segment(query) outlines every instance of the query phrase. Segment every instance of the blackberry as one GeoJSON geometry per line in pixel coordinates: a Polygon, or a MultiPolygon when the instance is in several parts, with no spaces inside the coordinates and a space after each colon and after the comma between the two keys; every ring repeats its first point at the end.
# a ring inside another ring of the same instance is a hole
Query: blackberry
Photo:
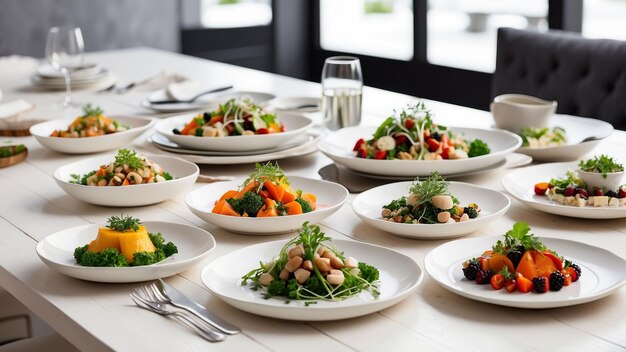
{"type": "Polygon", "coordinates": [[[550,274],[549,281],[549,289],[552,291],[560,291],[563,286],[565,282],[565,278],[561,272],[559,271],[555,271],[550,274]]]}
{"type": "Polygon", "coordinates": [[[437,132],[435,132],[431,134],[431,137],[438,141],[441,141],[441,135],[437,132]]]}
{"type": "Polygon", "coordinates": [[[510,259],[513,264],[514,268],[518,266],[519,262],[520,262],[524,252],[524,248],[523,246],[519,246],[512,250],[507,253],[507,257],[510,259]]]}
{"type": "Polygon", "coordinates": [[[464,266],[463,271],[464,276],[469,280],[475,280],[477,272],[481,270],[480,265],[477,260],[473,259],[469,261],[468,261],[466,266],[464,266]]]}
{"type": "Polygon", "coordinates": [[[206,122],[209,122],[211,120],[212,116],[211,112],[204,112],[203,116],[203,120],[206,122]]]}
{"type": "Polygon", "coordinates": [[[181,133],[179,129],[175,128],[172,130],[173,134],[180,135],[181,133]]]}
{"type": "Polygon", "coordinates": [[[605,195],[606,196],[614,198],[617,198],[618,197],[618,193],[612,190],[610,190],[606,192],[605,195]]]}
{"type": "Polygon", "coordinates": [[[548,291],[549,287],[549,283],[547,278],[545,277],[535,277],[532,281],[533,286],[533,290],[538,293],[544,293],[548,291]]]}
{"type": "Polygon", "coordinates": [[[481,285],[489,283],[492,273],[490,269],[485,269],[487,270],[480,270],[476,273],[476,277],[475,279],[476,283],[481,285]]]}
{"type": "Polygon", "coordinates": [[[572,267],[576,272],[579,279],[581,275],[581,269],[577,264],[572,263],[571,262],[570,267],[572,267]]]}

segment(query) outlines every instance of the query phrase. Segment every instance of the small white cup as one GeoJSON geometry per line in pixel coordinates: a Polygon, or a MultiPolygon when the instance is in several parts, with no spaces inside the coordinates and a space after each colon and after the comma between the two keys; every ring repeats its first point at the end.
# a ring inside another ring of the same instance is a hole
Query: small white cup
{"type": "Polygon", "coordinates": [[[490,109],[494,118],[496,128],[508,130],[515,133],[519,133],[524,128],[543,128],[548,126],[549,117],[555,113],[557,105],[557,101],[547,101],[532,96],[517,94],[506,94],[497,96],[491,104],[490,109]]]}
{"type": "Polygon", "coordinates": [[[603,177],[602,173],[578,170],[578,174],[585,183],[588,189],[588,190],[593,190],[594,187],[602,188],[605,193],[610,190],[618,192],[620,186],[623,184],[622,180],[624,175],[624,171],[617,172],[607,173],[606,178],[603,177]]]}

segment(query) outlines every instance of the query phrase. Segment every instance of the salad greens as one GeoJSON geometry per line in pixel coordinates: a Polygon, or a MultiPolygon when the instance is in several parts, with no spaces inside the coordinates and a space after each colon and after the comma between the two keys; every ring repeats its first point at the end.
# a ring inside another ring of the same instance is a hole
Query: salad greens
{"type": "Polygon", "coordinates": [[[339,285],[333,285],[329,283],[329,279],[316,263],[316,255],[321,248],[331,252],[335,256],[345,262],[346,258],[342,252],[327,245],[331,240],[319,227],[305,222],[299,231],[297,236],[286,243],[279,252],[278,256],[268,263],[261,262],[259,267],[252,270],[242,277],[242,285],[246,285],[251,281],[253,290],[263,289],[265,299],[276,298],[288,300],[316,300],[337,301],[352,297],[366,290],[376,297],[380,293],[378,289],[379,271],[373,266],[360,262],[356,268],[343,267],[339,269],[344,277],[343,283],[339,285]],[[291,259],[289,252],[295,246],[302,246],[302,260],[312,262],[312,270],[307,280],[301,283],[295,277],[283,281],[281,274],[291,259]],[[266,285],[261,284],[261,276],[270,274],[273,279],[266,285]]]}
{"type": "Polygon", "coordinates": [[[603,178],[606,178],[608,173],[619,172],[625,171],[623,165],[615,162],[613,158],[603,154],[599,156],[594,156],[593,160],[592,158],[585,161],[581,160],[579,163],[579,168],[583,171],[598,173],[602,174],[603,178]]]}
{"type": "Polygon", "coordinates": [[[522,147],[543,147],[553,145],[561,145],[566,143],[567,139],[565,129],[559,127],[555,127],[551,129],[547,127],[543,128],[525,128],[521,130],[519,134],[523,141],[522,147]]]}

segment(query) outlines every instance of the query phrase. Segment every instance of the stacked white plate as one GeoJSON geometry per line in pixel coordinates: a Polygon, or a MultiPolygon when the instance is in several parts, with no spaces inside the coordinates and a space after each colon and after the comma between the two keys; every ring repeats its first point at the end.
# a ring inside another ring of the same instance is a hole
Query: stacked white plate
{"type": "MultiPolygon", "coordinates": [[[[71,89],[102,89],[108,87],[116,82],[116,77],[108,70],[98,65],[86,63],[77,69],[73,70],[70,75],[71,89]]],[[[30,78],[34,85],[45,89],[56,90],[66,90],[64,75],[49,65],[39,66],[36,73],[30,78]]]]}

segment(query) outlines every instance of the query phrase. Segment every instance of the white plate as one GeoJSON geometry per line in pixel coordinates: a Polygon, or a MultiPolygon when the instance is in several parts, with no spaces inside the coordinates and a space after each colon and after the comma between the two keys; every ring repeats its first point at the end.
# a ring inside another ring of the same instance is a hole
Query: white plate
{"type": "Polygon", "coordinates": [[[250,151],[208,151],[189,149],[184,148],[168,139],[160,134],[156,133],[151,136],[148,139],[154,146],[160,149],[175,153],[184,154],[192,154],[206,156],[243,156],[265,154],[272,153],[299,146],[307,142],[312,135],[306,134],[296,137],[290,141],[275,148],[250,151]]]}
{"type": "MultiPolygon", "coordinates": [[[[109,87],[114,84],[117,80],[117,76],[109,73],[97,79],[86,81],[71,81],[71,88],[74,90],[100,90],[109,87]]],[[[64,82],[55,82],[57,81],[48,82],[47,80],[43,80],[39,77],[33,76],[31,80],[34,85],[43,89],[56,90],[60,90],[65,91],[66,87],[64,82]]]]}
{"type": "Polygon", "coordinates": [[[100,136],[80,138],[69,138],[51,137],[50,134],[55,130],[66,130],[75,119],[52,120],[40,123],[30,127],[30,132],[41,144],[50,149],[63,153],[80,154],[100,152],[123,147],[130,144],[131,141],[136,138],[148,129],[154,124],[154,120],[148,118],[124,116],[109,116],[123,125],[130,126],[130,129],[110,134],[100,136]]]}
{"type": "Polygon", "coordinates": [[[348,196],[348,191],[343,186],[331,182],[295,176],[289,178],[293,190],[301,190],[306,193],[314,193],[317,197],[317,210],[304,214],[262,218],[250,217],[245,218],[212,213],[213,205],[226,191],[236,189],[242,184],[243,180],[216,183],[208,185],[190,192],[185,199],[185,203],[195,215],[207,222],[230,231],[254,235],[267,235],[287,233],[301,228],[303,222],[317,223],[336,212],[344,203],[348,196]]]}
{"type": "Polygon", "coordinates": [[[507,196],[500,192],[462,182],[449,182],[450,194],[458,198],[461,206],[466,206],[470,203],[475,203],[482,209],[478,217],[465,222],[460,222],[452,224],[407,224],[391,222],[384,220],[381,215],[382,207],[394,200],[409,194],[408,190],[413,182],[408,181],[389,184],[374,188],[360,194],[352,201],[352,207],[356,214],[366,223],[381,230],[403,237],[419,239],[436,239],[457,237],[469,234],[495,220],[506,212],[510,206],[510,201],[507,196]]]}
{"type": "Polygon", "coordinates": [[[195,182],[199,173],[198,166],[190,162],[174,157],[145,155],[148,159],[157,163],[175,178],[164,182],[114,187],[105,187],[89,186],[70,183],[72,174],[85,174],[93,170],[97,170],[99,166],[108,164],[115,159],[113,155],[107,155],[82,160],[59,167],[53,173],[56,183],[67,193],[71,196],[85,202],[97,205],[127,207],[148,205],[161,202],[187,192],[195,182]]]}
{"type": "Polygon", "coordinates": [[[122,283],[148,281],[171,276],[186,270],[203,260],[216,245],[214,238],[210,233],[197,227],[176,223],[152,221],[143,222],[149,232],[162,234],[166,242],[172,242],[178,247],[178,252],[159,263],[147,266],[129,267],[86,267],[76,264],[73,255],[75,248],[86,245],[97,237],[98,228],[105,225],[86,225],[71,228],[49,235],[37,244],[36,251],[43,262],[55,271],[65,275],[83,280],[112,283],[122,283]]]}
{"type": "Polygon", "coordinates": [[[276,98],[268,102],[268,107],[277,110],[291,111],[304,112],[317,112],[321,110],[321,99],[312,97],[288,97],[286,98],[276,98]]]}
{"type": "Polygon", "coordinates": [[[425,258],[425,267],[427,274],[445,288],[456,294],[472,299],[493,304],[512,307],[536,309],[552,308],[568,306],[590,302],[605,297],[617,290],[626,283],[626,260],[607,250],[579,242],[554,238],[540,237],[543,243],[549,248],[557,252],[580,266],[583,271],[579,280],[557,292],[548,292],[543,294],[514,292],[509,294],[506,290],[493,290],[490,285],[479,285],[464,278],[462,271],[462,263],[470,258],[480,255],[483,251],[492,247],[503,236],[490,236],[457,240],[446,243],[432,250],[425,258]]]}
{"type": "Polygon", "coordinates": [[[154,104],[149,101],[169,100],[173,99],[166,89],[162,89],[155,92],[141,102],[141,106],[148,109],[160,112],[179,112],[192,110],[196,110],[223,103],[232,98],[239,98],[245,96],[252,98],[252,100],[259,104],[266,102],[274,98],[275,96],[269,93],[246,91],[236,91],[224,93],[207,94],[206,96],[198,99],[193,103],[154,104]]]}
{"type": "Polygon", "coordinates": [[[612,125],[606,122],[600,120],[566,115],[553,115],[549,121],[549,127],[560,127],[565,129],[569,144],[555,147],[537,148],[520,147],[517,152],[523,153],[532,156],[534,160],[539,161],[547,162],[576,160],[581,158],[595,148],[600,142],[603,139],[610,135],[614,129],[612,125]],[[594,140],[581,143],[585,138],[596,137],[594,140]]]}
{"type": "Polygon", "coordinates": [[[265,134],[261,135],[229,136],[221,138],[213,137],[201,137],[181,135],[176,135],[171,131],[175,128],[181,129],[194,117],[190,114],[180,115],[161,120],[155,125],[155,130],[177,144],[192,149],[210,151],[253,151],[278,147],[294,138],[303,134],[311,127],[313,123],[311,119],[300,114],[283,112],[278,112],[277,116],[287,128],[285,132],[265,134]]]}
{"type": "MultiPolygon", "coordinates": [[[[97,75],[103,71],[105,71],[102,67],[96,64],[85,63],[80,67],[83,67],[79,70],[70,72],[71,79],[83,78],[88,77],[92,77],[97,75]]],[[[59,71],[55,69],[49,64],[45,64],[37,67],[37,75],[45,79],[57,79],[64,80],[64,75],[59,71]]]]}
{"type": "Polygon", "coordinates": [[[300,145],[282,150],[263,154],[232,156],[210,156],[194,154],[171,154],[194,163],[200,164],[231,165],[262,162],[277,160],[306,155],[317,151],[317,143],[320,138],[320,135],[309,131],[305,136],[306,141],[300,145]]]}
{"type": "Polygon", "coordinates": [[[353,150],[354,144],[361,138],[370,139],[377,126],[364,127],[357,126],[342,129],[329,134],[318,144],[319,149],[328,157],[350,169],[364,173],[391,176],[429,176],[433,170],[443,175],[465,173],[482,169],[496,164],[504,159],[521,145],[522,141],[520,137],[510,132],[502,130],[490,130],[455,127],[450,128],[453,133],[459,133],[467,140],[480,139],[487,143],[491,150],[490,154],[472,158],[457,160],[436,160],[432,161],[420,160],[378,160],[357,158],[353,150]]]}
{"type": "Polygon", "coordinates": [[[614,207],[594,207],[590,206],[582,207],[563,205],[554,201],[549,200],[546,196],[539,196],[534,193],[534,184],[541,182],[549,182],[551,178],[560,178],[565,177],[567,170],[576,170],[578,165],[575,161],[568,163],[554,163],[525,167],[508,173],[502,180],[502,184],[505,190],[515,198],[524,204],[534,209],[553,214],[571,217],[591,219],[613,219],[626,217],[626,206],[614,207]]]}
{"type": "Polygon", "coordinates": [[[254,314],[275,318],[300,321],[325,321],[345,319],[370,314],[387,308],[403,300],[416,290],[423,277],[423,271],[413,259],[396,251],[382,247],[355,241],[341,240],[332,240],[337,248],[346,254],[375,267],[380,271],[380,296],[376,299],[367,292],[363,292],[359,295],[342,301],[335,302],[319,301],[306,307],[304,302],[291,300],[287,305],[284,300],[274,299],[264,299],[260,291],[253,291],[248,286],[241,286],[241,277],[259,265],[259,261],[267,261],[278,254],[285,241],[278,241],[254,245],[230,253],[215,260],[203,269],[201,277],[204,284],[224,301],[236,308],[254,314]]]}

